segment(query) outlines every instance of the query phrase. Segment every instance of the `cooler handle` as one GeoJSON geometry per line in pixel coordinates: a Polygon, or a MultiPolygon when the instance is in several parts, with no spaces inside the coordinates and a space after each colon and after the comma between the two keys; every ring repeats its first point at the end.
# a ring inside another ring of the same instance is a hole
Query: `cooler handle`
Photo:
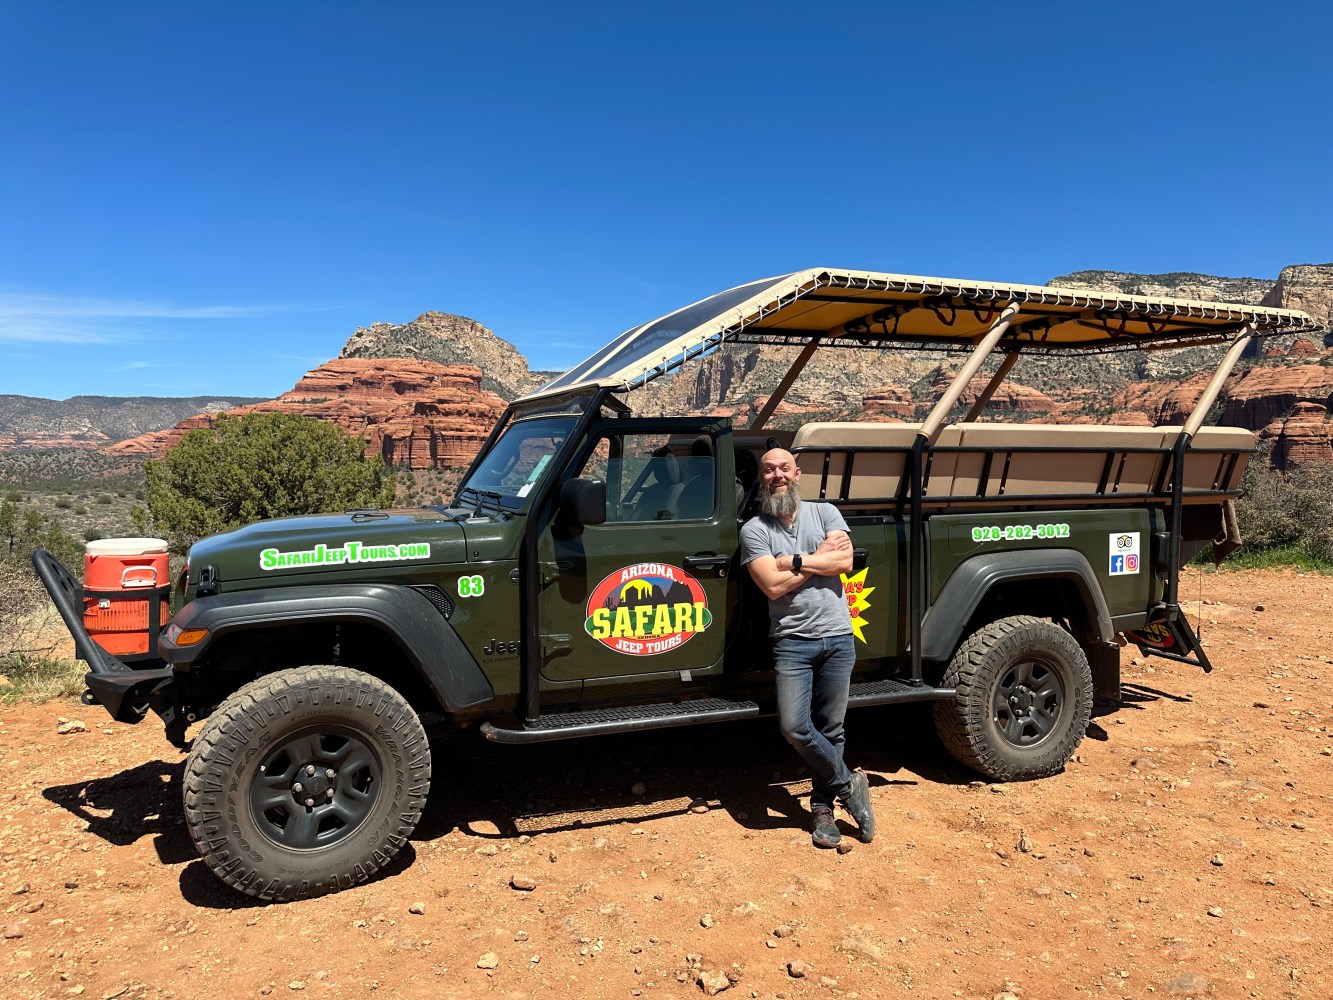
{"type": "Polygon", "coordinates": [[[157,585],[157,569],[152,566],[127,567],[123,572],[121,580],[121,589],[130,589],[154,587],[157,585]],[[147,572],[148,578],[131,579],[131,574],[141,574],[147,572]]]}

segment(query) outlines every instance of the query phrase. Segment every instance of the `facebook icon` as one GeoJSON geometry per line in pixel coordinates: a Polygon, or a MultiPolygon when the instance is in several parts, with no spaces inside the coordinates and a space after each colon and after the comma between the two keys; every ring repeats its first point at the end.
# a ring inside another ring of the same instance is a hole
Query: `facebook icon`
{"type": "Polygon", "coordinates": [[[1123,574],[1126,572],[1125,567],[1125,556],[1117,554],[1110,557],[1110,572],[1112,575],[1123,574]]]}

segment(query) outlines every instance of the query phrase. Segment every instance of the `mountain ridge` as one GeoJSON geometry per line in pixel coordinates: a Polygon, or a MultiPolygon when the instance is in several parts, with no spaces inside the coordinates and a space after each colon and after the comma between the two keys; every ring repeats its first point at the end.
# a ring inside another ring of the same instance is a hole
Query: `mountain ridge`
{"type": "MultiPolygon", "coordinates": [[[[368,450],[419,469],[465,462],[464,450],[481,440],[475,423],[496,412],[495,406],[538,388],[556,373],[534,372],[516,346],[469,317],[428,310],[405,324],[379,322],[355,329],[335,359],[314,369],[275,401],[250,402],[244,409],[279,406],[334,420],[368,440],[368,450]],[[468,430],[448,443],[448,419],[464,420],[468,430]],[[432,365],[459,369],[446,375],[421,367],[432,365]],[[453,387],[442,397],[436,387],[447,383],[453,387]],[[367,378],[382,387],[379,401],[367,378]]],[[[992,400],[986,413],[1015,419],[1144,424],[1180,422],[1202,388],[1196,373],[1214,367],[1223,347],[1156,353],[1140,352],[1059,359],[1025,357],[992,400]]],[[[1223,417],[1273,440],[1278,460],[1333,459],[1333,355],[1324,344],[1298,337],[1269,339],[1256,357],[1244,359],[1225,387],[1221,402],[1223,417]]],[[[918,420],[940,394],[960,359],[940,352],[828,351],[816,352],[772,421],[779,427],[820,419],[918,420]]],[[[690,412],[732,416],[743,424],[759,410],[799,349],[730,344],[675,375],[630,394],[630,403],[640,415],[690,412]]],[[[1089,269],[1055,277],[1047,284],[1103,291],[1302,308],[1326,326],[1333,326],[1333,264],[1285,266],[1276,280],[1214,276],[1191,272],[1145,274],[1089,269]]],[[[191,427],[209,425],[228,397],[190,397],[215,401],[219,406],[121,441],[113,450],[121,454],[155,454],[191,427]]],[[[89,447],[111,442],[79,424],[89,447]]],[[[5,403],[30,397],[0,397],[0,434],[4,434],[5,403]]],[[[70,397],[125,402],[156,397],[70,397]]]]}

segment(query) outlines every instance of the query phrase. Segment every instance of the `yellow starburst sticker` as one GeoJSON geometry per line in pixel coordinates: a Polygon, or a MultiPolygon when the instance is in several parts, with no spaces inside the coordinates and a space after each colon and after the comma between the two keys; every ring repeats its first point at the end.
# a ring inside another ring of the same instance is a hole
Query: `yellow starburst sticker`
{"type": "Polygon", "coordinates": [[[877,588],[866,586],[868,567],[853,575],[840,574],[844,592],[852,619],[852,626],[857,639],[864,643],[866,642],[863,630],[868,623],[861,613],[871,607],[867,597],[877,588]]]}

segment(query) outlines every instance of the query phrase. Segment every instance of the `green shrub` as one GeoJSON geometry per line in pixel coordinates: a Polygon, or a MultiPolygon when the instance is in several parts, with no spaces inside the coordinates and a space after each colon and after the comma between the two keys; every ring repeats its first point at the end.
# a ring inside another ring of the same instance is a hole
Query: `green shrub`
{"type": "Polygon", "coordinates": [[[380,457],[366,458],[364,442],[331,423],[293,414],[277,413],[249,413],[242,417],[221,414],[215,427],[189,431],[161,460],[145,463],[147,507],[155,530],[170,538],[174,552],[182,553],[199,538],[261,519],[392,504],[395,486],[380,457]]]}
{"type": "Polygon", "coordinates": [[[1265,552],[1303,553],[1305,557],[1319,563],[1333,564],[1333,466],[1313,463],[1298,465],[1285,473],[1272,469],[1268,461],[1268,449],[1262,449],[1249,464],[1244,481],[1244,494],[1237,504],[1237,516],[1244,545],[1240,555],[1250,560],[1265,552]]]}

